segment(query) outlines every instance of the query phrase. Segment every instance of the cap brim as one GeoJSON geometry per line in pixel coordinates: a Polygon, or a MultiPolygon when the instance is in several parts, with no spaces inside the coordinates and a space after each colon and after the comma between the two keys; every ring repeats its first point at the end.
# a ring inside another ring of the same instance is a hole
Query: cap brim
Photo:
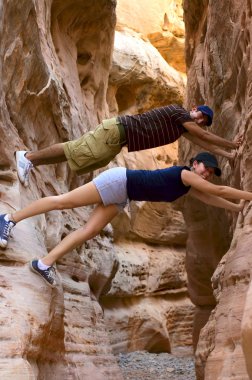
{"type": "Polygon", "coordinates": [[[216,167],[215,166],[214,171],[216,176],[220,177],[222,172],[221,173],[221,169],[216,167]]]}

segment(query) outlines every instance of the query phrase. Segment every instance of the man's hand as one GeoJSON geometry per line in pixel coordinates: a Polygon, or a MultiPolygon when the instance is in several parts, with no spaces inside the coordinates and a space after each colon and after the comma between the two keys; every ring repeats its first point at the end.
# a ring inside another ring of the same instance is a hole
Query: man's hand
{"type": "Polygon", "coordinates": [[[244,139],[244,134],[242,133],[243,134],[238,134],[235,138],[234,140],[235,148],[238,148],[242,143],[244,139]]]}

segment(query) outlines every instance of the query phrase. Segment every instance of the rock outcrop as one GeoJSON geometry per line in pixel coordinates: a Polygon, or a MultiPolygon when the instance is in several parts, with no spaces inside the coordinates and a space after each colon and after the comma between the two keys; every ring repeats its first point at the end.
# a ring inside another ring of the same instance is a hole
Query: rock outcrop
{"type": "MultiPolygon", "coordinates": [[[[101,301],[105,311],[105,318],[114,352],[140,350],[144,349],[153,352],[168,352],[187,354],[192,352],[192,342],[191,337],[194,308],[188,298],[184,263],[187,234],[182,214],[171,205],[142,202],[131,202],[130,212],[126,211],[113,222],[114,232],[114,246],[119,262],[119,267],[109,292],[101,301]]],[[[150,4],[146,1],[130,4],[120,0],[117,9],[117,22],[112,66],[109,81],[109,107],[111,113],[133,114],[140,113],[152,108],[172,103],[183,103],[185,79],[182,74],[169,65],[152,43],[148,30],[162,32],[161,22],[165,5],[160,3],[150,4]],[[147,14],[141,14],[141,9],[147,9],[147,14]]],[[[153,169],[166,167],[177,163],[177,142],[168,146],[135,153],[127,153],[127,149],[117,156],[116,164],[134,169],[153,169]]],[[[174,22],[173,29],[177,27],[174,22]]]]}
{"type": "MultiPolygon", "coordinates": [[[[134,205],[134,218],[131,225],[127,211],[101,232],[98,236],[67,255],[57,263],[59,286],[52,291],[36,276],[29,271],[28,263],[34,256],[42,257],[67,234],[85,223],[92,208],[52,212],[19,223],[15,228],[15,234],[5,251],[1,250],[1,292],[0,331],[1,341],[0,368],[1,378],[23,380],[49,378],[58,379],[69,378],[118,380],[123,379],[112,351],[138,349],[161,350],[181,352],[190,350],[193,307],[187,294],[184,264],[186,231],[182,213],[164,205],[156,207],[144,203],[134,205]],[[106,321],[121,327],[107,333],[106,321]],[[155,229],[147,225],[155,221],[155,229]],[[124,341],[119,342],[118,331],[124,341]],[[105,306],[105,319],[101,305],[105,306]],[[113,313],[113,304],[117,312],[113,313]]],[[[0,213],[13,211],[41,197],[60,194],[76,187],[92,178],[92,174],[78,178],[70,172],[66,164],[36,167],[32,174],[29,188],[22,187],[17,178],[13,153],[18,149],[36,150],[77,137],[91,129],[103,119],[119,112],[138,112],[170,102],[182,102],[184,90],[184,79],[175,69],[170,67],[151,44],[139,37],[138,33],[122,30],[115,35],[116,5],[115,0],[67,0],[39,1],[24,0],[0,3],[0,68],[1,72],[0,93],[1,162],[0,167],[0,213]],[[115,49],[112,62],[114,39],[115,49]]],[[[162,167],[177,161],[177,144],[169,148],[129,155],[124,151],[118,158],[117,164],[133,167],[162,167]]]]}
{"type": "MultiPolygon", "coordinates": [[[[35,1],[26,0],[0,3],[0,64],[1,72],[0,95],[1,159],[0,172],[1,212],[11,212],[42,196],[59,194],[75,187],[86,179],[73,177],[65,164],[38,168],[33,172],[30,187],[25,189],[19,184],[14,163],[14,152],[18,149],[39,149],[54,143],[76,137],[90,128],[104,117],[109,115],[106,100],[107,85],[113,47],[116,5],[114,1],[35,1]]],[[[0,313],[1,329],[0,378],[5,379],[16,379],[20,380],[49,378],[58,379],[80,378],[85,379],[123,379],[112,352],[105,327],[102,310],[98,302],[99,294],[103,292],[114,275],[117,267],[117,262],[111,241],[111,232],[105,232],[86,245],[84,256],[82,250],[73,252],[59,262],[58,271],[61,278],[60,285],[53,291],[30,271],[27,264],[34,256],[41,257],[65,235],[82,224],[87,218],[89,212],[76,210],[59,213],[55,212],[21,222],[15,229],[15,235],[6,251],[1,250],[1,309],[0,313]],[[100,256],[100,249],[108,252],[105,259],[100,256]]]]}
{"type": "Polygon", "coordinates": [[[117,30],[129,29],[131,31],[135,31],[143,36],[143,38],[147,38],[151,43],[160,53],[169,64],[181,73],[185,73],[186,69],[185,65],[184,48],[184,40],[185,34],[183,18],[182,0],[170,0],[169,2],[162,0],[157,0],[150,2],[147,0],[140,0],[134,3],[130,3],[125,0],[119,0],[117,7],[117,30]]]}
{"type": "MultiPolygon", "coordinates": [[[[250,207],[243,216],[232,215],[195,204],[185,210],[185,219],[190,221],[187,263],[189,278],[189,291],[201,314],[201,327],[212,309],[209,321],[201,331],[196,353],[198,379],[240,379],[244,380],[252,378],[251,357],[251,275],[252,261],[250,252],[251,238],[251,212],[250,207]]],[[[232,139],[239,133],[244,133],[244,140],[232,169],[226,159],[219,159],[223,172],[222,183],[246,190],[251,191],[251,108],[251,61],[251,22],[252,10],[250,2],[229,1],[213,2],[184,1],[186,36],[186,61],[188,72],[187,106],[204,102],[212,106],[215,112],[213,131],[226,138],[232,139]]],[[[197,147],[189,147],[180,151],[183,162],[194,154],[197,147]]]]}

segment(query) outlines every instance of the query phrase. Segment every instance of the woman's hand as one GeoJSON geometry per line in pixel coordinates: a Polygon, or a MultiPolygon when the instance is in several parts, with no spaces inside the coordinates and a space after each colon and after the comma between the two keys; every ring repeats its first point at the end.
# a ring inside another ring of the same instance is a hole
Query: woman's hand
{"type": "Polygon", "coordinates": [[[240,204],[237,204],[237,211],[239,212],[243,212],[246,202],[249,203],[248,201],[242,200],[238,203],[240,204]]]}

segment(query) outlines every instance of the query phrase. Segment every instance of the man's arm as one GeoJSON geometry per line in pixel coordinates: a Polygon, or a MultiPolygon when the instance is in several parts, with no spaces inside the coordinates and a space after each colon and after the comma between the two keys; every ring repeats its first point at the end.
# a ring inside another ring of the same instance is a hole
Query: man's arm
{"type": "Polygon", "coordinates": [[[238,204],[229,201],[220,197],[205,193],[203,193],[193,188],[191,188],[188,194],[189,194],[195,198],[198,199],[206,204],[221,208],[228,209],[228,210],[237,212],[242,211],[242,210],[244,206],[244,201],[240,201],[240,203],[238,204]]]}
{"type": "Polygon", "coordinates": [[[190,134],[191,133],[187,132],[182,135],[182,136],[186,138],[193,143],[200,146],[208,151],[213,152],[211,153],[217,154],[224,157],[228,158],[230,160],[234,159],[235,155],[234,153],[228,152],[210,143],[190,134]]]}
{"type": "Polygon", "coordinates": [[[184,123],[183,124],[184,128],[193,136],[194,136],[200,139],[216,145],[221,147],[234,149],[238,147],[240,145],[239,141],[235,140],[236,141],[230,141],[216,135],[199,127],[196,123],[192,122],[186,122],[184,123]]]}

